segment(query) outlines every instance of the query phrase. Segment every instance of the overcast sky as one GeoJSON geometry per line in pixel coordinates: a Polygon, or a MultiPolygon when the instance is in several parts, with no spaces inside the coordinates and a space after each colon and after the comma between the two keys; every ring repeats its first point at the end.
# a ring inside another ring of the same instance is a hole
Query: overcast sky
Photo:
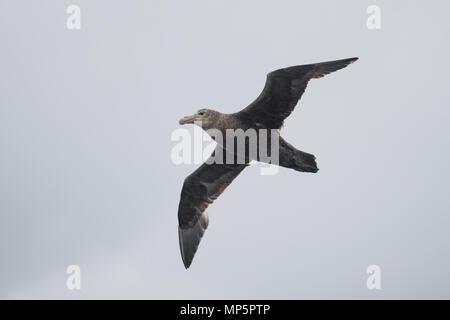
{"type": "Polygon", "coordinates": [[[274,1],[92,1],[84,0],[0,1],[0,298],[187,298],[285,298],[389,299],[394,298],[450,298],[450,156],[449,23],[450,3],[446,1],[274,1]],[[173,165],[171,133],[179,127],[178,119],[206,106],[229,114],[248,105],[261,91],[267,73],[281,67],[359,56],[357,63],[321,79],[311,81],[299,105],[285,123],[282,136],[299,149],[316,155],[320,172],[308,175],[282,168],[275,176],[262,176],[257,165],[246,169],[208,210],[211,222],[190,269],[185,271],[179,252],[177,228],[177,209],[183,179],[199,165],[173,165]],[[66,267],[73,264],[81,266],[81,291],[66,289],[66,267]],[[366,267],[373,264],[381,267],[382,290],[366,289],[366,267]],[[81,7],[81,30],[66,29],[66,8],[72,3],[81,7]],[[374,4],[381,8],[381,30],[368,30],[366,7],[374,4]]]}

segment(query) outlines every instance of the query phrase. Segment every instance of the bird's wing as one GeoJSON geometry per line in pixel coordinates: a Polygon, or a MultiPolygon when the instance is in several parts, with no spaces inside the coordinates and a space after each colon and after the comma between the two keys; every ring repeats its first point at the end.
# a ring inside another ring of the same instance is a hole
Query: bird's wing
{"type": "Polygon", "coordinates": [[[284,119],[288,117],[295,107],[305,90],[310,79],[323,77],[325,75],[343,68],[357,60],[359,58],[350,58],[346,59],[284,68],[272,72],[267,75],[265,86],[257,99],[244,109],[241,112],[257,122],[264,124],[268,127],[276,129],[281,127],[284,119]]]}
{"type": "Polygon", "coordinates": [[[179,225],[178,229],[181,254],[185,268],[189,267],[197,250],[199,243],[208,225],[208,217],[205,210],[227,187],[240,173],[246,166],[245,164],[210,164],[204,163],[195,171],[185,179],[182,189],[178,212],[179,225]]]}

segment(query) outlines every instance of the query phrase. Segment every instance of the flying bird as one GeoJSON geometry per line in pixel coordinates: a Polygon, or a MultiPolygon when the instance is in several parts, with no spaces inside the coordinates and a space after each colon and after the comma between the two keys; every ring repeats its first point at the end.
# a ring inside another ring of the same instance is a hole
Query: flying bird
{"type": "MultiPolygon", "coordinates": [[[[340,60],[289,67],[270,72],[267,76],[265,85],[260,95],[249,105],[240,111],[232,114],[225,114],[209,109],[200,109],[195,114],[183,117],[179,122],[181,125],[190,123],[199,125],[204,130],[214,129],[224,133],[227,129],[281,129],[284,120],[291,114],[305,90],[310,79],[322,77],[332,72],[339,70],[356,61],[358,57],[340,60]]],[[[201,239],[208,226],[209,220],[206,209],[231,183],[245,168],[251,160],[260,160],[259,158],[251,159],[247,154],[243,163],[235,161],[231,163],[226,162],[220,163],[207,161],[185,179],[181,193],[178,212],[179,224],[178,228],[180,249],[183,262],[186,269],[190,266],[201,239]]],[[[297,171],[314,173],[318,171],[314,155],[298,150],[279,136],[279,166],[293,169],[297,171]]],[[[235,150],[227,150],[227,143],[217,145],[212,157],[218,152],[224,155],[235,150]]]]}

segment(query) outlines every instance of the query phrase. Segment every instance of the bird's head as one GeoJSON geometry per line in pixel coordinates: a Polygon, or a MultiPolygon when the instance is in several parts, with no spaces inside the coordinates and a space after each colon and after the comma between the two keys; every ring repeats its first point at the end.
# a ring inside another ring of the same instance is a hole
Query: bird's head
{"type": "Polygon", "coordinates": [[[190,123],[195,124],[206,130],[208,129],[215,128],[215,124],[217,123],[217,119],[219,118],[220,114],[219,112],[209,109],[201,109],[196,112],[196,113],[192,115],[186,116],[179,120],[179,124],[181,125],[188,124],[190,123]]]}

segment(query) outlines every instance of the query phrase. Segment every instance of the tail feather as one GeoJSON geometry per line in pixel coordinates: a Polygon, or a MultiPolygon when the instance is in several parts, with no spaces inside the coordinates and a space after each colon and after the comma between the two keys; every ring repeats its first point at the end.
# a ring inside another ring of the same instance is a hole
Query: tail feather
{"type": "Polygon", "coordinates": [[[318,169],[315,156],[311,154],[298,150],[295,151],[292,163],[292,169],[303,172],[309,172],[314,173],[318,172],[319,169],[318,169]]]}
{"type": "Polygon", "coordinates": [[[316,159],[314,155],[299,150],[294,147],[280,137],[279,163],[280,166],[293,169],[297,171],[304,172],[310,172],[315,173],[319,170],[316,163],[316,159]]]}

